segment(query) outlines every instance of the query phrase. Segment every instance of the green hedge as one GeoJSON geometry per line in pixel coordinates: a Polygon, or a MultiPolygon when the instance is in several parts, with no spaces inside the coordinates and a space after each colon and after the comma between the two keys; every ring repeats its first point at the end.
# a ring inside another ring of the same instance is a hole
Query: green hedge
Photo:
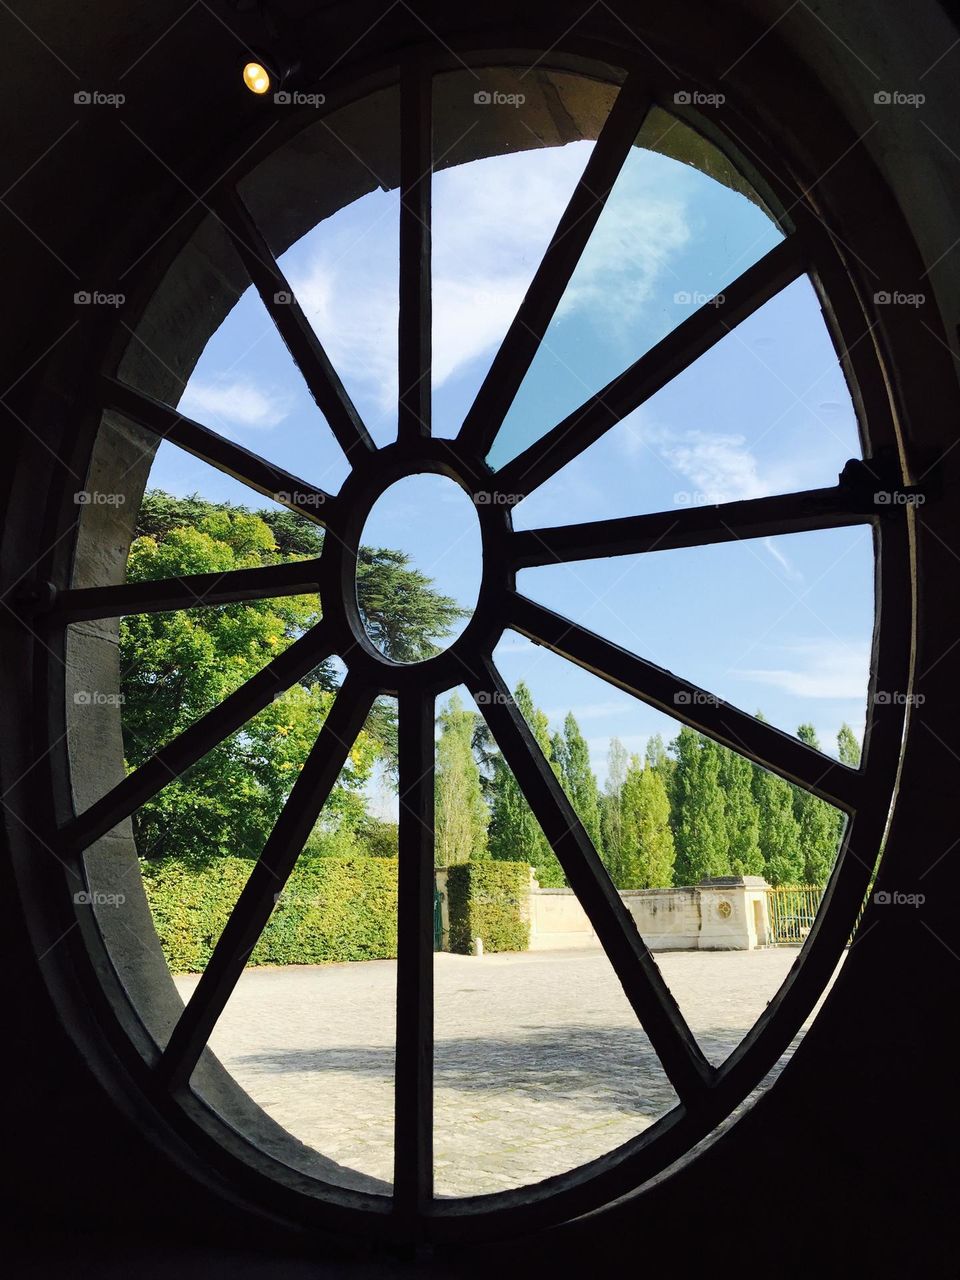
{"type": "MultiPolygon", "coordinates": [[[[302,859],[295,868],[252,955],[250,963],[278,965],[352,961],[396,957],[397,859],[359,856],[302,859]]],[[[225,857],[198,869],[173,860],[142,863],[143,880],[159,938],[172,972],[198,972],[203,970],[254,864],[246,859],[225,857]]]]}
{"type": "Polygon", "coordinates": [[[529,869],[526,863],[488,860],[454,866],[448,870],[447,889],[449,912],[449,949],[466,955],[472,951],[473,940],[479,936],[486,952],[527,950],[529,943],[529,922],[526,909],[529,890],[529,869]]]}

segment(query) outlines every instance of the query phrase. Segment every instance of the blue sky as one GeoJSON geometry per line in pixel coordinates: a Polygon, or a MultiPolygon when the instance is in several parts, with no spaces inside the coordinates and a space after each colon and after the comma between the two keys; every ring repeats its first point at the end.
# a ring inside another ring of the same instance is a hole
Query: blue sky
{"type": "MultiPolygon", "coordinates": [[[[863,731],[873,610],[872,543],[866,527],[528,570],[519,577],[522,591],[586,626],[789,730],[811,721],[829,749],[842,721],[863,731]]],[[[715,348],[515,509],[516,527],[528,528],[763,495],[834,483],[845,460],[860,453],[854,410],[810,284],[798,281],[721,341],[715,348]]],[[[780,240],[780,233],[760,208],[686,165],[635,148],[489,457],[498,466],[536,439],[780,240]]],[[[434,430],[454,436],[504,334],[592,146],[581,143],[478,161],[436,174],[434,191],[434,430]]],[[[386,443],[396,435],[397,193],[376,191],[321,224],[285,253],[281,263],[376,441],[386,443]]],[[[184,411],[314,483],[336,491],[346,474],[345,461],[257,297],[249,289],[208,345],[180,402],[184,411]]],[[[442,589],[469,605],[477,596],[479,538],[473,509],[455,486],[434,476],[403,481],[375,507],[364,541],[403,547],[442,589]]],[[[639,752],[650,733],[675,734],[677,724],[509,633],[496,651],[506,681],[527,680],[538,703],[557,721],[571,708],[581,721],[601,781],[612,734],[639,752]]],[[[158,450],[151,485],[262,506],[262,498],[166,444],[158,450]]]]}

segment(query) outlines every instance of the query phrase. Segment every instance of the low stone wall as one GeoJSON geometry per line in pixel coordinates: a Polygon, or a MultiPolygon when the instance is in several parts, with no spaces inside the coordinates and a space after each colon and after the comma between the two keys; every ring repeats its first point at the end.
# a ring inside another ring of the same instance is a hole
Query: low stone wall
{"type": "MultiPolygon", "coordinates": [[[[772,943],[768,904],[768,883],[761,877],[726,877],[706,880],[697,886],[621,891],[621,896],[647,946],[653,951],[682,950],[747,950],[772,943]]],[[[541,888],[531,870],[528,910],[531,952],[600,947],[600,943],[573,889],[541,888]]],[[[446,869],[437,869],[436,878],[442,916],[443,949],[448,949],[449,917],[446,869]]]]}
{"type": "Polygon", "coordinates": [[[622,891],[621,896],[630,911],[645,942],[652,950],[683,950],[696,949],[700,946],[701,914],[699,890],[689,887],[669,889],[639,890],[622,891]]]}
{"type": "MultiPolygon", "coordinates": [[[[621,896],[648,947],[653,951],[674,950],[720,950],[751,949],[768,944],[770,937],[766,883],[761,877],[732,877],[706,881],[697,886],[660,889],[622,891],[621,896]]],[[[580,903],[571,889],[542,889],[531,876],[530,913],[530,949],[539,951],[599,946],[599,942],[580,903]]]]}

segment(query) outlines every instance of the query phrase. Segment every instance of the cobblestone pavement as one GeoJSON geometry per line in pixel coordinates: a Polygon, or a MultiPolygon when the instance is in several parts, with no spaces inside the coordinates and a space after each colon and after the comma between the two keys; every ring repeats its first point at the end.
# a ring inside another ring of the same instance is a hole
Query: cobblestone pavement
{"type": "MultiPolygon", "coordinates": [[[[644,1129],[676,1102],[674,1094],[603,953],[591,951],[470,956],[436,955],[435,1175],[439,1195],[479,1194],[539,1180],[606,1152],[644,1129]]],[[[254,969],[245,972],[211,1040],[216,1055],[258,1104],[299,1139],[341,1163],[388,1181],[392,1164],[395,962],[374,961],[354,964],[254,969]]],[[[710,1061],[718,1064],[734,1048],[781,984],[798,952],[789,948],[747,952],[661,952],[657,962],[710,1061]]],[[[175,979],[185,999],[197,984],[194,975],[175,979]]]]}

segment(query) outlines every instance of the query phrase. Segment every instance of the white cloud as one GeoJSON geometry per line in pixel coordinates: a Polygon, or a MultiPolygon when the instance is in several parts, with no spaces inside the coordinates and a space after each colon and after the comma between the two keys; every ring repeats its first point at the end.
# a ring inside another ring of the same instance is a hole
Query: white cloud
{"type": "Polygon", "coordinates": [[[803,580],[803,575],[789,559],[778,543],[771,537],[763,538],[763,546],[780,566],[787,577],[795,581],[803,580]]]}
{"type": "MultiPolygon", "coordinates": [[[[504,336],[587,160],[591,143],[575,142],[562,147],[507,154],[440,171],[435,175],[433,197],[433,382],[438,388],[483,356],[492,354],[504,336]]],[[[396,404],[397,318],[397,193],[374,192],[368,199],[368,229],[357,235],[355,209],[352,232],[337,214],[308,235],[292,253],[287,272],[295,292],[345,382],[361,385],[385,412],[396,404]]],[[[664,195],[637,168],[624,170],[624,181],[600,221],[558,314],[589,309],[591,321],[612,320],[619,325],[642,306],[673,252],[689,239],[682,202],[664,195]]]]}
{"type": "Polygon", "coordinates": [[[480,277],[468,275],[460,279],[439,279],[434,282],[434,316],[432,366],[433,385],[439,387],[477,357],[496,348],[502,339],[508,324],[523,298],[528,281],[520,276],[480,277]]]}
{"type": "Polygon", "coordinates": [[[558,317],[589,307],[592,321],[603,320],[620,330],[640,313],[664,272],[672,272],[669,259],[687,244],[690,234],[684,200],[667,195],[644,174],[643,153],[632,154],[599,221],[558,310],[558,317]]]}
{"type": "Polygon", "coordinates": [[[292,289],[338,373],[347,385],[358,382],[366,387],[384,411],[395,406],[397,397],[397,344],[398,298],[395,261],[392,272],[386,270],[382,261],[382,244],[373,240],[370,259],[357,262],[350,258],[337,260],[335,252],[314,255],[309,265],[291,279],[292,289]]]}
{"type": "Polygon", "coordinates": [[[741,678],[776,688],[791,695],[807,698],[866,700],[869,666],[869,647],[861,643],[829,640],[801,641],[784,651],[794,659],[793,665],[783,667],[739,670],[733,673],[741,678]]]}
{"type": "MultiPolygon", "coordinates": [[[[745,436],[731,433],[712,433],[697,429],[679,429],[650,420],[641,408],[622,421],[615,436],[622,454],[632,466],[653,453],[676,476],[677,484],[674,500],[679,505],[708,505],[745,500],[802,488],[805,482],[794,461],[770,463],[761,461],[750,447],[745,436]]],[[[789,579],[800,581],[804,576],[789,559],[781,542],[765,537],[761,544],[789,579]]]]}
{"type": "Polygon", "coordinates": [[[242,427],[257,429],[269,429],[275,427],[286,418],[290,410],[290,393],[274,393],[258,386],[248,379],[241,378],[231,381],[215,381],[190,380],[178,406],[185,414],[202,420],[217,419],[242,427]]]}
{"type": "Polygon", "coordinates": [[[698,496],[697,503],[727,502],[757,497],[769,491],[761,475],[758,460],[747,445],[744,436],[715,434],[695,430],[676,434],[672,440],[663,440],[659,446],[661,454],[668,465],[691,483],[698,496]]]}

